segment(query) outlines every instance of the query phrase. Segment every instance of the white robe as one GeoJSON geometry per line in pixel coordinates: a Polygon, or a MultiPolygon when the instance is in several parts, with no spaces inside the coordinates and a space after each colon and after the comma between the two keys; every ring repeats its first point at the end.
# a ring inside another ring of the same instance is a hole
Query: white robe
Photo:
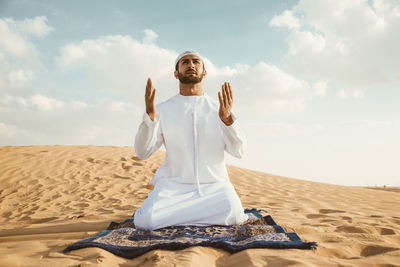
{"type": "Polygon", "coordinates": [[[224,150],[236,157],[242,158],[246,140],[233,113],[234,123],[227,127],[220,119],[218,114],[219,103],[206,94],[199,96],[185,96],[177,94],[166,101],[157,105],[157,115],[153,122],[145,112],[143,116],[143,121],[140,125],[135,140],[135,152],[140,159],[147,159],[164,144],[166,151],[166,157],[163,164],[158,168],[151,182],[154,186],[154,190],[147,197],[140,208],[135,212],[134,221],[136,228],[153,230],[172,225],[226,225],[239,224],[247,220],[248,216],[244,214],[241,202],[234,188],[229,179],[224,159],[224,150]]]}

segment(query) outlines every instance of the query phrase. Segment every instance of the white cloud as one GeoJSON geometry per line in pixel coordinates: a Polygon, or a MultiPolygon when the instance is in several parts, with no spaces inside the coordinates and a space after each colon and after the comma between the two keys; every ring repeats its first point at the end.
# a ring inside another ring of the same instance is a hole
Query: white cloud
{"type": "Polygon", "coordinates": [[[0,138],[2,139],[9,138],[13,138],[17,137],[22,138],[26,138],[29,133],[26,130],[22,129],[10,124],[8,124],[2,123],[0,120],[0,138]]]}
{"type": "Polygon", "coordinates": [[[26,87],[28,87],[31,81],[35,75],[28,63],[28,67],[22,62],[19,64],[15,62],[9,63],[4,56],[0,54],[0,93],[4,92],[7,93],[17,94],[21,92],[26,91],[26,87]],[[17,66],[11,66],[15,64],[17,66]]]}
{"type": "Polygon", "coordinates": [[[82,101],[77,101],[73,100],[73,102],[72,100],[70,104],[72,109],[72,110],[76,111],[78,110],[82,110],[88,107],[87,103],[81,102],[82,101]]]}
{"type": "Polygon", "coordinates": [[[324,96],[326,94],[328,81],[326,80],[322,81],[320,81],[315,83],[312,87],[312,91],[315,95],[320,96],[324,96]]]}
{"type": "Polygon", "coordinates": [[[152,30],[150,29],[146,29],[143,31],[145,35],[142,42],[145,44],[150,44],[155,43],[156,40],[158,36],[159,35],[152,30]]]}
{"type": "MultiPolygon", "coordinates": [[[[157,34],[150,30],[145,31],[147,41],[140,42],[129,36],[103,36],[96,39],[67,44],[60,48],[59,56],[55,59],[56,67],[67,71],[62,72],[63,78],[74,81],[74,77],[82,77],[82,70],[87,84],[101,91],[124,93],[127,97],[126,102],[101,98],[90,104],[79,100],[65,101],[58,99],[55,95],[33,94],[27,91],[23,94],[15,94],[16,85],[29,88],[35,73],[31,69],[22,64],[20,68],[11,68],[5,57],[0,56],[0,89],[3,88],[3,94],[0,94],[0,121],[6,125],[12,125],[25,131],[25,139],[18,135],[14,135],[2,140],[3,144],[19,144],[29,142],[33,144],[67,143],[74,144],[127,144],[131,143],[144,110],[144,90],[147,77],[151,77],[157,90],[157,99],[158,103],[177,93],[179,89],[178,82],[173,76],[174,67],[173,63],[178,53],[173,51],[161,48],[154,44],[157,34]]],[[[299,111],[304,109],[305,103],[312,95],[308,83],[297,79],[272,65],[262,62],[254,66],[238,64],[234,66],[215,66],[208,58],[204,58],[208,73],[205,82],[205,91],[217,100],[217,92],[225,80],[230,81],[234,88],[235,100],[235,111],[241,114],[262,114],[279,111],[299,111]]],[[[15,31],[10,32],[31,46],[36,55],[40,54],[27,37],[15,31]]],[[[82,85],[78,82],[75,88],[89,90],[94,88],[78,88],[82,85]]],[[[14,57],[18,57],[24,53],[15,53],[14,57]]],[[[13,54],[10,49],[7,55],[13,54]]]]}
{"type": "Polygon", "coordinates": [[[293,35],[289,42],[289,44],[290,48],[289,53],[293,55],[306,52],[313,53],[314,55],[319,53],[323,53],[326,48],[327,42],[325,38],[321,35],[309,32],[310,31],[296,31],[293,35]]]}
{"type": "Polygon", "coordinates": [[[400,8],[400,1],[386,1],[376,0],[370,5],[368,1],[362,0],[349,1],[345,0],[314,1],[310,0],[300,0],[293,9],[284,11],[281,16],[273,18],[270,22],[270,26],[286,26],[278,23],[274,19],[282,18],[291,15],[302,21],[301,27],[289,27],[291,31],[288,40],[290,49],[286,61],[290,70],[302,77],[321,80],[333,81],[343,89],[351,92],[352,97],[362,97],[363,88],[399,81],[395,74],[400,73],[400,55],[397,50],[400,45],[400,36],[398,32],[400,25],[400,17],[397,12],[400,8]],[[353,93],[356,87],[359,92],[353,93]]]}
{"type": "MultiPolygon", "coordinates": [[[[60,67],[72,71],[76,68],[79,72],[83,69],[87,70],[91,79],[90,83],[103,90],[116,90],[124,92],[131,100],[133,104],[144,107],[144,90],[147,77],[151,77],[157,90],[156,102],[160,102],[177,93],[179,89],[177,80],[173,76],[174,67],[173,63],[178,53],[158,47],[153,44],[140,43],[129,36],[118,36],[106,36],[93,40],[85,40],[77,44],[68,44],[60,49],[60,54],[56,61],[60,67]]],[[[303,80],[299,80],[275,66],[262,62],[254,66],[238,64],[233,67],[228,66],[220,67],[215,66],[209,59],[204,58],[207,74],[205,80],[205,91],[217,100],[217,93],[224,81],[230,81],[233,87],[235,98],[235,109],[249,114],[260,113],[264,114],[273,111],[302,111],[305,107],[305,102],[312,97],[309,84],[303,80]]],[[[123,108],[115,105],[115,109],[123,108]]]]}
{"type": "MultiPolygon", "coordinates": [[[[85,59],[86,55],[84,49],[72,44],[68,44],[61,48],[60,52],[61,56],[57,59],[57,63],[61,66],[67,67],[71,65],[80,60],[81,60],[85,59]]],[[[84,44],[84,42],[81,43],[84,44]]]]}
{"type": "Polygon", "coordinates": [[[90,104],[80,101],[63,101],[49,96],[41,95],[33,95],[26,97],[17,97],[10,95],[0,95],[0,145],[29,145],[52,144],[84,144],[107,145],[128,145],[133,144],[134,135],[143,111],[130,103],[121,102],[104,99],[99,99],[90,104]]]}
{"type": "Polygon", "coordinates": [[[28,81],[32,78],[33,74],[33,72],[29,70],[26,70],[21,69],[17,70],[14,70],[9,72],[8,75],[8,79],[10,83],[18,87],[26,85],[28,81]]]}
{"type": "Polygon", "coordinates": [[[340,123],[345,126],[358,128],[365,129],[379,129],[383,128],[390,129],[400,129],[400,121],[390,121],[376,120],[364,119],[361,119],[357,120],[345,120],[340,123]]]}
{"type": "Polygon", "coordinates": [[[247,139],[252,139],[260,141],[264,138],[289,137],[305,137],[315,135],[326,129],[326,126],[319,124],[301,125],[303,124],[284,122],[259,122],[247,123],[243,125],[248,129],[252,129],[251,133],[246,134],[252,137],[247,139]]]}
{"type": "Polygon", "coordinates": [[[348,94],[345,90],[341,89],[338,94],[338,97],[342,99],[347,99],[348,98],[348,94]]]}
{"type": "Polygon", "coordinates": [[[281,27],[286,27],[290,29],[295,29],[300,27],[300,23],[298,18],[297,17],[293,15],[293,11],[287,10],[285,10],[281,15],[275,16],[271,19],[270,24],[270,26],[281,27]]]}
{"type": "Polygon", "coordinates": [[[15,20],[10,18],[6,18],[5,20],[9,25],[17,30],[17,31],[28,34],[41,37],[46,35],[50,32],[54,30],[53,28],[48,25],[47,24],[47,17],[45,16],[40,16],[36,17],[32,18],[34,19],[27,18],[23,20],[15,20]]]}
{"type": "Polygon", "coordinates": [[[110,111],[117,112],[125,112],[134,106],[132,104],[116,101],[111,101],[111,104],[110,102],[109,107],[110,111]]]}
{"type": "Polygon", "coordinates": [[[0,34],[2,37],[0,40],[0,48],[4,51],[13,55],[17,57],[37,57],[37,51],[35,46],[30,42],[25,34],[39,36],[41,37],[44,36],[54,29],[46,24],[47,18],[43,16],[40,17],[36,17],[32,19],[19,20],[15,20],[10,18],[0,19],[0,34]]]}
{"type": "MultiPolygon", "coordinates": [[[[33,110],[37,110],[43,112],[50,111],[54,111],[55,109],[59,109],[65,106],[67,104],[63,102],[54,98],[38,94],[27,97],[17,97],[7,94],[0,97],[0,103],[2,103],[1,107],[6,108],[26,108],[30,110],[30,112],[33,110]]],[[[74,107],[77,105],[75,100],[72,105],[74,107]]]]}
{"type": "Polygon", "coordinates": [[[353,97],[356,98],[363,98],[365,94],[363,91],[359,90],[355,90],[353,93],[353,97]]]}
{"type": "Polygon", "coordinates": [[[31,98],[31,102],[41,111],[51,111],[55,109],[60,108],[64,106],[64,103],[53,98],[41,95],[33,95],[31,98]]]}
{"type": "Polygon", "coordinates": [[[15,94],[23,92],[37,72],[43,71],[44,67],[40,59],[40,53],[30,39],[33,36],[43,37],[53,29],[46,24],[48,18],[41,16],[43,17],[36,17],[32,19],[16,20],[9,18],[0,19],[0,92],[5,92],[15,94]]]}
{"type": "Polygon", "coordinates": [[[350,98],[357,99],[363,98],[365,94],[363,91],[359,90],[351,90],[353,91],[341,89],[338,93],[337,96],[341,99],[346,99],[350,98]]]}
{"type": "MultiPolygon", "coordinates": [[[[310,87],[307,81],[299,80],[275,66],[261,62],[255,66],[244,68],[240,66],[230,75],[229,79],[234,90],[234,94],[236,100],[239,105],[240,112],[244,114],[266,114],[272,112],[302,111],[305,107],[305,102],[311,98],[310,87]]],[[[221,74],[219,78],[225,78],[221,74]]]]}
{"type": "Polygon", "coordinates": [[[134,104],[143,104],[145,86],[147,78],[151,77],[157,90],[157,99],[160,100],[175,93],[177,89],[177,83],[173,75],[174,68],[173,63],[177,55],[176,52],[164,49],[152,44],[145,44],[133,39],[129,36],[113,35],[115,36],[103,36],[93,40],[84,40],[77,44],[68,44],[60,49],[60,54],[56,60],[57,65],[66,70],[75,71],[87,70],[91,85],[100,90],[115,90],[123,92],[131,99],[134,104]]]}
{"type": "Polygon", "coordinates": [[[0,50],[4,52],[20,58],[23,57],[32,57],[32,55],[37,56],[37,52],[33,44],[30,42],[18,32],[9,24],[7,19],[0,19],[0,34],[3,38],[0,38],[0,50]]]}

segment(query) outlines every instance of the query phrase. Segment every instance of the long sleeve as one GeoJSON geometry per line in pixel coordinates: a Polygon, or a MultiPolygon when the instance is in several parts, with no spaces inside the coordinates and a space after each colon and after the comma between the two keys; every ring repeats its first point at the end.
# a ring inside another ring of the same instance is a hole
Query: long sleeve
{"type": "Polygon", "coordinates": [[[232,116],[234,121],[232,125],[229,126],[225,125],[221,120],[221,127],[223,131],[224,147],[225,151],[232,155],[233,156],[238,158],[242,158],[244,156],[244,152],[247,146],[247,141],[243,133],[240,128],[240,126],[234,114],[232,112],[232,116]]]}
{"type": "Polygon", "coordinates": [[[164,141],[163,135],[161,131],[159,114],[157,114],[153,122],[150,118],[146,112],[145,112],[143,116],[143,120],[139,127],[137,134],[136,134],[134,147],[136,155],[141,159],[144,160],[148,158],[156,151],[160,148],[164,141]]]}

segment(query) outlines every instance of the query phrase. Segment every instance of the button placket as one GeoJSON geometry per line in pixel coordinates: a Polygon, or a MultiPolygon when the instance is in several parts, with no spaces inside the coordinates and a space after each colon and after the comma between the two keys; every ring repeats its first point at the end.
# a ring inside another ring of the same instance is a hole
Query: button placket
{"type": "Polygon", "coordinates": [[[200,196],[203,196],[201,189],[200,184],[198,173],[198,149],[197,122],[197,113],[196,109],[197,105],[197,99],[195,98],[192,115],[193,117],[193,134],[194,154],[194,172],[197,186],[197,190],[200,196]]]}

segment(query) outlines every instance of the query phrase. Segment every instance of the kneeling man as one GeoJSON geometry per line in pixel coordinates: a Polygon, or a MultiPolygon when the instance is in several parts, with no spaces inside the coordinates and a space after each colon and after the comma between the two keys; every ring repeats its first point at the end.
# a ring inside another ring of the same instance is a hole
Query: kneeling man
{"type": "Polygon", "coordinates": [[[226,82],[222,85],[222,90],[218,93],[219,103],[208,95],[203,92],[202,80],[207,74],[200,54],[192,50],[181,53],[176,60],[174,76],[180,81],[179,86],[180,92],[164,102],[155,106],[155,97],[156,91],[149,77],[145,92],[146,111],[143,116],[143,121],[140,125],[135,140],[135,152],[140,159],[147,159],[164,144],[166,151],[166,157],[163,163],[156,172],[151,182],[155,187],[134,215],[134,223],[136,228],[153,230],[174,225],[195,225],[199,226],[240,224],[247,220],[248,216],[244,212],[241,202],[234,188],[229,179],[224,159],[224,150],[236,157],[241,158],[246,144],[246,140],[232,111],[233,96],[230,84],[226,82]]]}

